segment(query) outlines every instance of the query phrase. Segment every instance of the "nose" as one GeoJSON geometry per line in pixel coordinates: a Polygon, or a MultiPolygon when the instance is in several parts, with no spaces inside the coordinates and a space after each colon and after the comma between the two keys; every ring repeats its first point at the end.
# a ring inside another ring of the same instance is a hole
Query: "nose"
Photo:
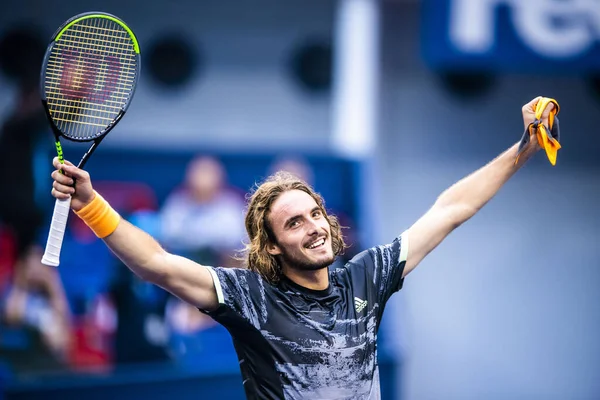
{"type": "Polygon", "coordinates": [[[311,219],[306,225],[307,229],[307,233],[311,236],[318,234],[319,228],[317,224],[314,220],[311,219]]]}

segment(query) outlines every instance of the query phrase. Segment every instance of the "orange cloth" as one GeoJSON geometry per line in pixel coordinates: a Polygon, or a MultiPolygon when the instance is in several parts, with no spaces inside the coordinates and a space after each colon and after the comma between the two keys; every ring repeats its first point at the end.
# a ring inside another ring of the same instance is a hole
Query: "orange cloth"
{"type": "Polygon", "coordinates": [[[551,164],[556,165],[557,153],[561,146],[559,142],[560,136],[559,122],[557,116],[560,109],[558,102],[553,99],[544,97],[537,103],[535,113],[536,120],[528,126],[525,131],[521,140],[515,162],[516,164],[525,146],[534,134],[537,139],[540,146],[544,149],[551,164]],[[548,118],[548,127],[542,123],[542,116],[544,111],[550,103],[554,103],[554,107],[551,111],[548,118]]]}

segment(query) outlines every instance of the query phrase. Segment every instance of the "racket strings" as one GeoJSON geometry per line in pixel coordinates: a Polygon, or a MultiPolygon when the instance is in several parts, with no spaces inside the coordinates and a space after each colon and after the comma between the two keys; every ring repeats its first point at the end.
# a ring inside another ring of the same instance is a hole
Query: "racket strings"
{"type": "Polygon", "coordinates": [[[50,113],[58,128],[69,138],[82,140],[92,139],[100,135],[117,117],[132,95],[137,73],[138,57],[132,40],[128,32],[119,24],[109,19],[95,17],[82,20],[69,27],[60,37],[52,48],[46,68],[45,81],[46,96],[50,113]]]}

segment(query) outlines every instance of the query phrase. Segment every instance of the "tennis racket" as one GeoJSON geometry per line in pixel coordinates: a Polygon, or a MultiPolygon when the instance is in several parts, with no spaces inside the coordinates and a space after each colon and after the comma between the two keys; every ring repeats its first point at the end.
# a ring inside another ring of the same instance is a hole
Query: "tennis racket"
{"type": "MultiPolygon", "coordinates": [[[[129,27],[116,16],[100,12],[92,12],[77,15],[65,22],[54,34],[46,52],[41,72],[42,102],[55,137],[55,145],[60,162],[64,164],[63,151],[60,141],[61,137],[76,142],[93,142],[78,164],[78,168],[83,168],[94,151],[103,139],[123,117],[133,97],[140,72],[140,51],[138,41],[129,27]]],[[[56,200],[49,233],[42,263],[49,266],[59,266],[60,254],[71,203],[71,198],[64,200],[56,200]]]]}

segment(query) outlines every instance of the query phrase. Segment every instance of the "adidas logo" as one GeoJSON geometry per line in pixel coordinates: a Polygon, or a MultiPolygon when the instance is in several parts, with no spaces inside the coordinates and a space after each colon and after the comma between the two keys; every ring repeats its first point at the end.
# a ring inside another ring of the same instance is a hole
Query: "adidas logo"
{"type": "Polygon", "coordinates": [[[357,297],[354,298],[355,304],[355,308],[357,313],[360,313],[367,305],[367,301],[365,300],[363,300],[357,297]]]}

